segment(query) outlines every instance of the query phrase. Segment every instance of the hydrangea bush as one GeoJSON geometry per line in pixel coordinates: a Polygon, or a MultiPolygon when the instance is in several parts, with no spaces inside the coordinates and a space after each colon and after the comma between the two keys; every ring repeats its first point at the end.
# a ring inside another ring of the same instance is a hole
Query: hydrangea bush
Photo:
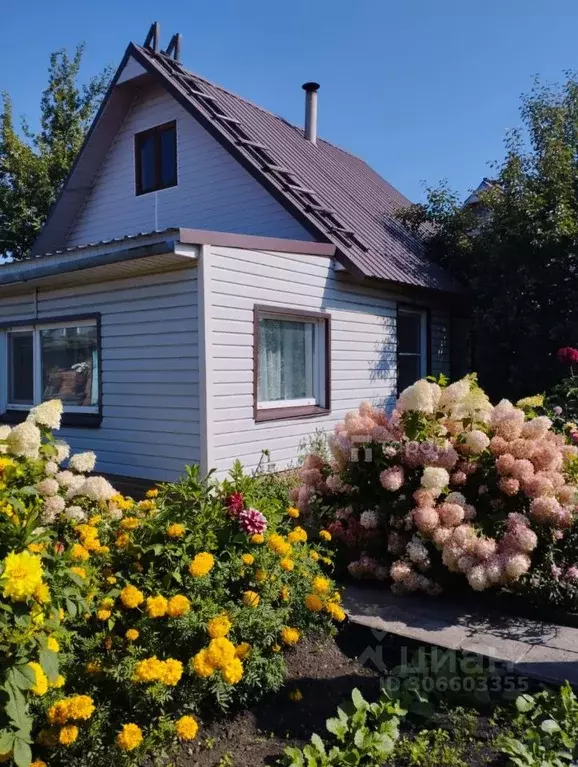
{"type": "Polygon", "coordinates": [[[578,449],[565,433],[556,433],[548,416],[536,416],[528,399],[517,406],[506,400],[493,406],[472,375],[452,384],[422,379],[402,392],[391,415],[366,402],[337,425],[329,443],[332,457],[329,463],[314,453],[307,456],[300,471],[301,486],[294,491],[294,502],[312,521],[321,519],[344,553],[350,575],[390,581],[396,593],[423,591],[435,596],[446,586],[467,582],[476,592],[492,588],[530,588],[532,573],[540,572],[552,581],[561,560],[570,596],[575,597],[573,579],[578,573],[578,551],[575,532],[578,492],[578,449]]]}
{"type": "Polygon", "coordinates": [[[147,752],[160,753],[169,742],[193,740],[198,732],[197,714],[248,702],[283,684],[283,651],[298,643],[306,631],[326,631],[345,617],[338,594],[328,574],[332,563],[322,535],[313,544],[299,522],[299,510],[288,506],[283,491],[269,492],[264,484],[244,475],[238,465],[226,483],[199,477],[197,468],[190,468],[182,481],[152,489],[141,503],[120,495],[105,478],[91,475],[96,457],[90,452],[70,456],[70,448],[52,437],[60,422],[61,406],[58,401],[45,403],[32,410],[27,421],[13,428],[0,427],[0,640],[3,648],[0,675],[3,704],[0,714],[0,761],[35,767],[62,765],[77,767],[139,764],[147,752]]]}

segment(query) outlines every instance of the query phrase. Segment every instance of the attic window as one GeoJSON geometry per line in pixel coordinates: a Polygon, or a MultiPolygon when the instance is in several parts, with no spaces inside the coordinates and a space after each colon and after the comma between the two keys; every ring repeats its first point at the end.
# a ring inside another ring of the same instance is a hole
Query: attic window
{"type": "Polygon", "coordinates": [[[174,121],[142,132],[135,135],[135,186],[137,195],[145,194],[154,191],[169,188],[177,185],[177,155],[176,122],[174,121]]]}

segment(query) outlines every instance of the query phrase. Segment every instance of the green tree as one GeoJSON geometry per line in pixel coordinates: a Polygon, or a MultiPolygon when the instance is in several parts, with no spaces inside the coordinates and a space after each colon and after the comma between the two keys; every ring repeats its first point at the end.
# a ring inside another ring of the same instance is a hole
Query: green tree
{"type": "Polygon", "coordinates": [[[109,68],[80,85],[78,80],[85,47],[81,43],[71,57],[66,50],[55,51],[50,57],[47,86],[42,95],[40,107],[41,114],[38,132],[33,132],[23,119],[20,133],[15,128],[11,98],[6,92],[2,96],[2,111],[0,115],[0,255],[21,259],[25,257],[45,220],[80,148],[87,130],[106,90],[111,73],[109,68]]]}
{"type": "Polygon", "coordinates": [[[546,86],[537,82],[529,95],[523,97],[521,107],[522,127],[507,134],[505,159],[495,166],[495,183],[480,195],[480,205],[464,207],[457,196],[444,185],[428,189],[426,203],[407,209],[400,214],[407,226],[423,234],[431,257],[450,271],[469,290],[473,316],[474,361],[482,386],[494,396],[517,397],[545,390],[561,375],[555,357],[556,349],[578,343],[578,80],[569,74],[562,86],[546,86]]]}

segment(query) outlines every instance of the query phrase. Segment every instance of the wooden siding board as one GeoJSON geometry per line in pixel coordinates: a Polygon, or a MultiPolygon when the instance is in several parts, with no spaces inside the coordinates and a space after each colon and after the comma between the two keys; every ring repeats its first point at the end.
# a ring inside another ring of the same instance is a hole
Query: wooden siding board
{"type": "Polygon", "coordinates": [[[310,241],[312,237],[244,168],[161,87],[148,85],[141,88],[110,149],[91,190],[67,239],[68,246],[98,241],[112,237],[174,226],[289,238],[310,241]],[[178,186],[139,196],[135,196],[134,151],[134,134],[172,120],[177,121],[178,173],[178,186]]]}

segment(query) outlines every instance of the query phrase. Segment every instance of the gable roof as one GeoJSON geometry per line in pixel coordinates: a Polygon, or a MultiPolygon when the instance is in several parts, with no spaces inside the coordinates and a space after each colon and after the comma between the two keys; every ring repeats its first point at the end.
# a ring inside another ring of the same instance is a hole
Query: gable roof
{"type": "Polygon", "coordinates": [[[376,278],[403,285],[458,293],[462,289],[447,273],[427,258],[421,241],[402,226],[395,216],[395,212],[411,203],[362,160],[319,138],[315,144],[305,139],[302,129],[188,70],[168,55],[131,43],[61,195],[35,245],[36,250],[62,248],[62,234],[71,224],[71,216],[57,209],[69,193],[76,196],[70,207],[77,212],[81,203],[79,194],[86,196],[87,180],[98,166],[98,143],[102,144],[104,130],[99,130],[99,119],[110,123],[108,133],[117,129],[123,113],[128,110],[130,101],[126,94],[126,85],[116,86],[127,63],[133,60],[150,76],[161,85],[196,119],[317,239],[333,243],[344,266],[359,277],[376,278]]]}

